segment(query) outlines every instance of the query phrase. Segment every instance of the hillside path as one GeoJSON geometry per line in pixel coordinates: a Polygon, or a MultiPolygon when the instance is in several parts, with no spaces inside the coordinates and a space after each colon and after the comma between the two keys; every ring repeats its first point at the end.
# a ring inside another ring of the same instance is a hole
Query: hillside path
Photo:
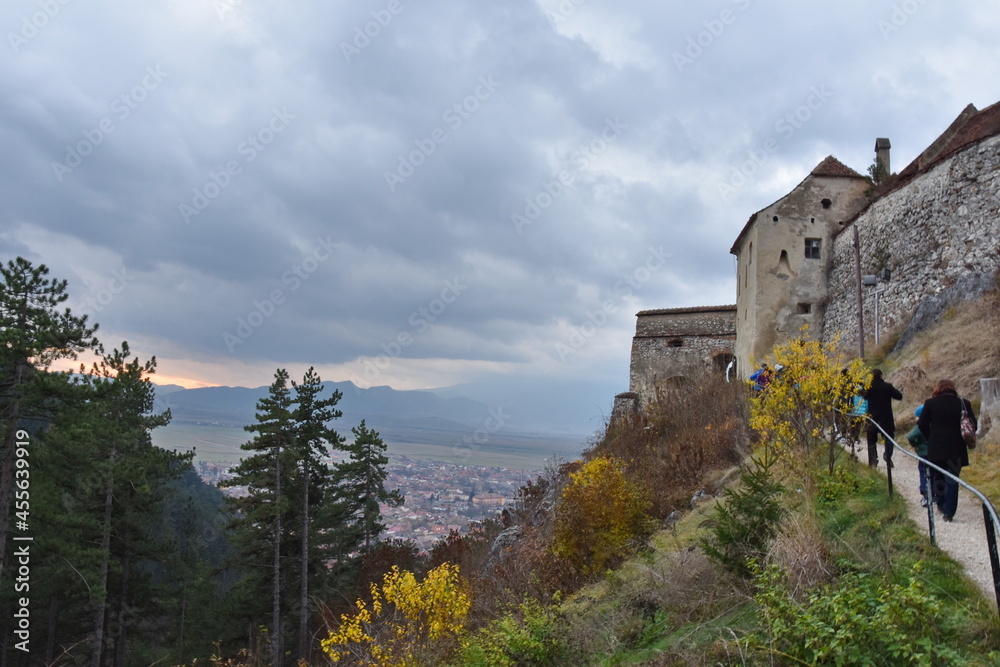
{"type": "MultiPolygon", "coordinates": [[[[946,523],[935,508],[935,529],[937,546],[963,566],[968,577],[979,586],[988,600],[996,604],[993,576],[990,562],[981,501],[967,490],[960,486],[958,507],[953,522],[946,523]]],[[[910,516],[922,534],[929,535],[927,509],[920,506],[919,477],[916,460],[897,452],[893,457],[893,468],[892,472],[894,493],[902,496],[906,501],[910,516]]],[[[862,442],[863,453],[859,450],[859,456],[863,462],[867,457],[866,445],[862,442]]],[[[878,469],[884,476],[886,472],[885,462],[880,459],[878,469]]],[[[884,448],[880,441],[879,452],[884,448]]]]}

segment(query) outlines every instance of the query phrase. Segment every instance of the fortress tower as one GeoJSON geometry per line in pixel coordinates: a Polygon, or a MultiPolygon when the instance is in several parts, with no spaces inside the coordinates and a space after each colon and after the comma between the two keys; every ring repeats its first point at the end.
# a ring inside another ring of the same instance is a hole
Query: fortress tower
{"type": "Polygon", "coordinates": [[[830,155],[819,163],[805,179],[786,195],[769,206],[751,215],[729,251],[737,257],[736,356],[741,375],[745,377],[751,372],[754,364],[764,360],[774,346],[798,335],[803,326],[809,325],[810,335],[817,338],[823,335],[825,309],[829,299],[827,281],[832,261],[832,241],[844,221],[853,218],[868,202],[864,194],[871,182],[830,155]]]}

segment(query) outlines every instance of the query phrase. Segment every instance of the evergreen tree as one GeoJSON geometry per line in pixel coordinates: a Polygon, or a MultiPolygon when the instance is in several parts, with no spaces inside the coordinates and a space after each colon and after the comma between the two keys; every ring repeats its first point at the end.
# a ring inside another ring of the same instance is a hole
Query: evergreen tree
{"type": "Polygon", "coordinates": [[[136,646],[156,646],[156,633],[146,629],[151,620],[162,613],[157,604],[161,593],[150,578],[151,566],[164,560],[169,546],[154,535],[171,481],[190,467],[190,458],[152,446],[150,430],[168,423],[170,413],[152,414],[154,390],[148,376],[155,371],[155,358],[144,363],[132,358],[126,342],[120,349],[103,356],[90,373],[71,383],[73,400],[66,402],[51,428],[40,436],[35,480],[40,510],[37,516],[38,565],[46,586],[32,601],[47,606],[47,655],[56,645],[86,647],[93,666],[130,664],[136,646]]]}
{"type": "Polygon", "coordinates": [[[404,504],[404,499],[399,490],[387,491],[384,485],[388,460],[385,455],[386,447],[378,432],[367,428],[363,419],[360,425],[351,429],[355,437],[354,443],[346,447],[349,459],[337,465],[337,474],[341,497],[348,503],[351,524],[355,526],[361,537],[361,545],[366,552],[370,550],[377,538],[385,529],[382,519],[380,504],[384,503],[394,507],[404,504]]]}
{"type": "Polygon", "coordinates": [[[87,317],[73,316],[68,308],[60,312],[58,308],[67,299],[66,282],[47,278],[49,271],[45,265],[34,266],[26,259],[19,257],[0,267],[0,285],[0,583],[3,577],[13,485],[13,470],[17,429],[27,420],[47,417],[45,397],[36,383],[38,374],[59,358],[75,358],[80,351],[100,347],[94,335],[97,327],[87,325],[87,317]]]}
{"type": "Polygon", "coordinates": [[[294,493],[299,496],[298,506],[300,514],[297,524],[300,537],[299,590],[299,660],[309,661],[310,614],[309,612],[310,580],[323,574],[326,569],[325,561],[334,556],[331,552],[331,540],[337,536],[332,529],[339,517],[335,507],[331,507],[329,501],[334,500],[330,471],[325,461],[331,449],[340,449],[344,439],[327,424],[343,415],[335,406],[343,395],[336,389],[329,398],[319,398],[324,386],[319,376],[311,366],[300,384],[294,384],[296,406],[293,413],[296,432],[293,455],[296,460],[299,473],[294,493]],[[316,506],[316,512],[309,511],[316,506]]]}
{"type": "Polygon", "coordinates": [[[257,423],[246,428],[258,435],[242,448],[256,453],[244,459],[224,486],[246,486],[246,496],[228,500],[238,514],[232,525],[246,575],[234,595],[243,602],[248,621],[265,612],[253,606],[263,590],[271,590],[272,627],[269,631],[272,651],[286,640],[282,619],[298,619],[298,658],[308,662],[310,650],[310,600],[330,594],[331,573],[342,569],[359,542],[354,532],[343,530],[349,513],[327,463],[331,449],[341,449],[344,440],[329,424],[342,415],[336,406],[342,396],[338,390],[323,398],[324,386],[318,374],[311,367],[300,384],[292,382],[289,390],[287,372],[279,368],[267,398],[258,403],[257,423]],[[266,571],[272,573],[269,583],[260,574],[266,571]]]}
{"type": "Polygon", "coordinates": [[[129,346],[123,342],[120,350],[114,350],[95,365],[92,374],[95,397],[90,407],[97,422],[96,460],[101,501],[99,577],[97,581],[98,592],[95,606],[91,664],[96,667],[102,666],[102,653],[108,640],[108,625],[113,624],[112,646],[115,652],[114,664],[122,664],[127,653],[130,628],[142,615],[142,601],[149,598],[141,592],[148,589],[148,577],[140,571],[140,562],[160,559],[163,545],[152,542],[149,527],[158,514],[164,495],[164,484],[190,464],[191,455],[181,456],[152,446],[150,430],[168,424],[170,417],[169,411],[153,415],[154,388],[149,379],[156,366],[155,358],[142,364],[137,357],[129,361],[129,346]]]}
{"type": "Polygon", "coordinates": [[[289,501],[283,490],[291,486],[290,474],[295,471],[291,458],[296,442],[289,377],[286,370],[278,369],[266,397],[257,403],[256,422],[244,428],[256,436],[241,448],[251,453],[233,471],[234,475],[224,486],[246,486],[246,496],[231,498],[233,508],[239,513],[233,524],[236,531],[237,547],[251,573],[243,589],[254,599],[253,591],[267,590],[267,583],[259,575],[264,572],[270,572],[271,612],[272,624],[269,632],[272,666],[277,667],[282,664],[284,630],[282,625],[284,593],[283,588],[282,555],[285,536],[282,519],[288,511],[289,501]]]}

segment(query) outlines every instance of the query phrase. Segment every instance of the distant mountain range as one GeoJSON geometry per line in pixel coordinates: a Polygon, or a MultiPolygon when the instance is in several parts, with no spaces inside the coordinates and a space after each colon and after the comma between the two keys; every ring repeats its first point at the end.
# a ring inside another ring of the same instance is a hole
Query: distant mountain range
{"type": "MultiPolygon", "coordinates": [[[[384,386],[363,389],[350,382],[324,382],[325,386],[342,393],[338,407],[344,414],[337,422],[345,431],[365,420],[368,426],[388,435],[395,431],[406,430],[412,439],[415,430],[458,436],[485,429],[491,433],[511,435],[533,434],[584,439],[602,427],[604,416],[609,412],[613,398],[604,386],[577,383],[571,386],[534,381],[527,387],[522,383],[512,381],[508,383],[477,383],[424,391],[412,390],[397,390],[384,386]]],[[[256,403],[267,394],[268,387],[215,387],[187,389],[174,385],[156,385],[156,410],[171,409],[173,423],[208,424],[239,427],[255,422],[256,403]]]]}

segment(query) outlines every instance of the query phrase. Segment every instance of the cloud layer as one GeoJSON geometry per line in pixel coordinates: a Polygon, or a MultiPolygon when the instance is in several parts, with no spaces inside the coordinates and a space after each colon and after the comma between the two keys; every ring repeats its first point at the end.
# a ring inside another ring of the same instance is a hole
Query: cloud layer
{"type": "Polygon", "coordinates": [[[325,378],[408,388],[439,386],[500,374],[539,375],[606,380],[610,396],[625,389],[634,313],[640,309],[730,303],[735,299],[730,245],[749,215],[782,195],[829,153],[862,173],[872,161],[875,136],[892,138],[896,170],[923,150],[970,101],[981,108],[1000,99],[995,69],[1000,11],[986,3],[907,0],[890,5],[853,0],[833,5],[777,7],[748,0],[718,0],[709,4],[582,0],[507,0],[491,3],[398,0],[346,3],[217,0],[141,5],[63,0],[15,0],[0,10],[6,40],[1,58],[0,259],[24,255],[70,281],[71,305],[94,315],[108,344],[127,338],[143,356],[157,355],[164,375],[224,384],[266,385],[276,366],[319,366],[325,378]]]}

